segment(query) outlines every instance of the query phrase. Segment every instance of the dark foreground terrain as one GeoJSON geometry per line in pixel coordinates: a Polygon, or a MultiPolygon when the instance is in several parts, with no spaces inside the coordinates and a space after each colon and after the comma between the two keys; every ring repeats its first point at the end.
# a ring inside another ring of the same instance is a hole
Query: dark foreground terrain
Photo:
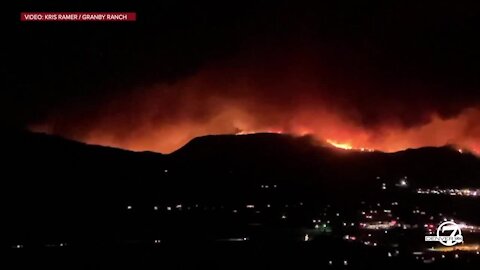
{"type": "Polygon", "coordinates": [[[414,149],[390,154],[377,152],[346,151],[328,147],[309,138],[272,134],[210,136],[195,139],[179,150],[169,155],[145,152],[139,153],[83,144],[52,136],[23,132],[4,132],[2,142],[2,218],[1,241],[4,269],[282,269],[368,269],[384,267],[410,267],[434,269],[478,269],[480,265],[480,159],[468,153],[460,153],[452,147],[414,149]],[[452,220],[463,225],[464,243],[448,249],[437,243],[425,243],[424,236],[434,234],[439,224],[446,220],[452,220]]]}

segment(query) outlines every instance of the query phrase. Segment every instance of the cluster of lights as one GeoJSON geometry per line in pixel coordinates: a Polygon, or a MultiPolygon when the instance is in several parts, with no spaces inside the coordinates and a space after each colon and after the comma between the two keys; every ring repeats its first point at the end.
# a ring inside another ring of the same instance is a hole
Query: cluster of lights
{"type": "Polygon", "coordinates": [[[61,243],[56,243],[50,244],[46,244],[45,247],[49,248],[64,247],[68,244],[63,242],[61,243]]]}
{"type": "Polygon", "coordinates": [[[470,188],[462,189],[442,189],[438,188],[430,189],[422,189],[420,188],[415,191],[419,194],[424,194],[445,195],[456,196],[475,197],[479,197],[480,195],[480,189],[468,189],[470,188]]]}
{"type": "Polygon", "coordinates": [[[355,236],[349,235],[345,235],[343,238],[344,240],[353,241],[357,240],[357,237],[355,236]]]}
{"type": "Polygon", "coordinates": [[[436,226],[433,224],[425,224],[424,227],[427,231],[429,234],[430,232],[430,234],[435,232],[436,230],[436,226]]]}
{"type": "MultiPolygon", "coordinates": [[[[358,224],[360,230],[365,230],[368,234],[368,238],[364,239],[362,235],[352,235],[352,231],[342,236],[342,239],[349,242],[356,242],[368,246],[376,247],[382,244],[372,238],[373,231],[378,231],[382,234],[391,234],[393,229],[398,228],[408,229],[424,227],[430,234],[435,232],[437,226],[432,223],[434,217],[430,215],[430,221],[423,225],[411,225],[400,223],[400,219],[392,216],[394,208],[400,204],[396,201],[386,203],[375,203],[371,205],[374,209],[363,210],[360,214],[367,220],[359,223],[352,222],[340,221],[343,227],[353,227],[358,224]]],[[[301,235],[301,241],[309,242],[313,240],[312,236],[314,236],[318,233],[330,233],[332,229],[331,224],[332,220],[328,220],[327,207],[324,212],[319,215],[323,217],[312,219],[315,230],[313,234],[308,233],[301,235]]],[[[478,196],[480,190],[464,189],[417,189],[417,193],[436,194],[442,194],[468,196],[478,196]]],[[[263,209],[266,205],[259,205],[251,203],[247,203],[236,209],[231,210],[236,213],[246,208],[257,213],[261,212],[257,209],[263,209]]],[[[191,208],[180,204],[174,204],[162,207],[158,206],[152,207],[155,211],[166,208],[169,211],[187,209],[191,208]]],[[[468,225],[464,223],[459,223],[463,231],[476,233],[480,233],[480,226],[468,225]]],[[[418,255],[415,257],[425,263],[431,263],[441,258],[435,256],[431,257],[424,254],[418,255]]],[[[452,249],[449,251],[467,251],[480,252],[478,245],[467,246],[463,248],[463,244],[461,249],[452,249]]],[[[396,187],[409,187],[407,177],[401,177],[395,185],[396,187]]],[[[248,241],[247,237],[235,238],[221,239],[217,241],[248,241]]],[[[417,206],[412,209],[413,214],[426,215],[425,211],[421,210],[417,206]]],[[[387,257],[393,257],[398,256],[398,251],[391,250],[385,253],[387,257]]],[[[268,184],[261,184],[260,189],[269,189],[276,188],[276,185],[268,184]]],[[[289,208],[298,205],[302,206],[303,202],[296,204],[285,204],[283,208],[289,208]]],[[[334,211],[331,216],[338,217],[343,216],[341,213],[334,211]]],[[[287,219],[287,216],[284,212],[280,217],[283,221],[287,219]]],[[[447,250],[438,249],[429,251],[442,252],[447,252],[447,250]]],[[[131,205],[127,205],[128,210],[135,208],[131,205]]],[[[159,244],[161,240],[153,240],[155,244],[159,244]]],[[[382,187],[386,188],[387,183],[382,183],[382,187]]],[[[460,256],[455,254],[457,260],[460,256]]],[[[268,203],[267,208],[272,207],[268,203]]],[[[328,263],[332,265],[333,261],[328,263]]],[[[446,255],[440,254],[444,257],[446,255]]]]}
{"type": "MultiPolygon", "coordinates": [[[[403,176],[405,177],[400,178],[398,182],[396,183],[395,184],[396,187],[401,188],[405,188],[409,187],[408,177],[407,176],[403,176]]],[[[387,184],[386,182],[382,182],[381,187],[382,190],[387,190],[387,184]]],[[[378,176],[377,179],[380,179],[378,176]]]]}
{"type": "Polygon", "coordinates": [[[458,223],[458,225],[463,232],[476,233],[480,233],[480,226],[473,225],[464,223],[462,222],[463,223],[458,223]]]}
{"type": "Polygon", "coordinates": [[[415,209],[411,211],[413,212],[411,213],[415,214],[426,215],[426,212],[424,211],[422,211],[418,209],[415,209]]]}
{"type": "Polygon", "coordinates": [[[425,263],[430,263],[435,262],[438,257],[441,260],[445,259],[449,256],[455,259],[460,259],[460,254],[456,252],[464,252],[475,253],[476,255],[480,255],[480,245],[476,244],[461,244],[463,245],[450,246],[452,247],[441,246],[428,249],[429,252],[432,252],[428,255],[434,255],[429,257],[423,252],[418,251],[413,253],[413,254],[417,260],[421,260],[425,263]],[[438,256],[434,253],[439,253],[442,254],[438,256]],[[447,254],[449,253],[452,255],[447,254]]]}
{"type": "Polygon", "coordinates": [[[428,250],[430,251],[437,252],[450,252],[459,251],[470,252],[474,252],[478,255],[480,255],[480,245],[478,244],[461,244],[463,245],[459,245],[447,247],[445,246],[432,248],[428,250]]]}
{"type": "Polygon", "coordinates": [[[382,221],[370,222],[366,222],[360,223],[360,227],[363,229],[372,230],[387,230],[395,228],[401,226],[396,220],[391,220],[393,221],[382,221]]]}
{"type": "MultiPolygon", "coordinates": [[[[204,210],[208,210],[225,209],[225,206],[221,205],[217,206],[204,206],[197,204],[192,205],[176,204],[171,205],[161,206],[157,205],[153,205],[153,211],[161,211],[162,209],[168,212],[177,210],[178,211],[187,210],[191,210],[197,208],[201,208],[204,210]]],[[[272,204],[268,203],[260,206],[252,203],[246,203],[243,207],[247,209],[268,208],[272,208],[273,206],[272,204]]],[[[288,208],[303,207],[305,203],[299,202],[295,204],[285,204],[283,208],[288,208]]],[[[133,211],[135,207],[130,204],[125,206],[126,211],[133,211]]],[[[232,208],[233,213],[238,213],[238,209],[232,208]]],[[[271,188],[276,188],[278,185],[272,185],[271,188]]],[[[259,213],[261,211],[255,211],[259,213]]]]}
{"type": "Polygon", "coordinates": [[[408,177],[406,176],[403,177],[398,181],[399,182],[394,185],[401,188],[405,188],[409,186],[408,181],[408,177]]]}
{"type": "MultiPolygon", "coordinates": [[[[66,247],[68,243],[62,242],[59,243],[50,243],[43,245],[47,248],[53,248],[66,247]]],[[[25,247],[23,244],[16,244],[12,246],[11,247],[11,248],[16,249],[21,249],[25,247]]]]}
{"type": "Polygon", "coordinates": [[[363,241],[363,244],[367,246],[371,246],[376,247],[378,246],[378,243],[377,242],[373,242],[368,240],[367,241],[363,241]]]}
{"type": "Polygon", "coordinates": [[[260,188],[263,189],[273,189],[277,188],[277,185],[275,184],[271,185],[265,184],[260,185],[260,188]]]}
{"type": "MultiPolygon", "coordinates": [[[[341,264],[344,266],[348,266],[348,260],[345,260],[341,261],[341,264]]],[[[329,266],[331,266],[335,263],[334,262],[333,260],[329,260],[328,263],[329,266]]]]}
{"type": "MultiPolygon", "coordinates": [[[[222,209],[226,208],[222,205],[218,206],[202,206],[198,204],[190,205],[178,204],[175,204],[171,205],[167,205],[162,207],[158,205],[153,205],[153,211],[161,211],[162,209],[167,211],[168,212],[177,210],[178,211],[187,210],[191,210],[197,208],[201,208],[204,210],[209,210],[222,209]]],[[[244,207],[248,209],[254,209],[258,207],[256,206],[258,205],[252,204],[245,204],[244,207]]],[[[126,204],[125,209],[129,211],[133,211],[135,207],[132,205],[127,205],[126,204]]],[[[263,206],[270,209],[272,206],[271,204],[267,204],[263,206]]],[[[236,209],[232,209],[233,213],[237,213],[239,211],[236,209]]],[[[299,206],[303,206],[303,202],[299,202],[298,204],[299,206]]],[[[289,204],[285,204],[285,208],[289,208],[289,204]]]]}
{"type": "Polygon", "coordinates": [[[216,240],[218,241],[233,242],[242,242],[247,241],[250,239],[247,237],[239,237],[235,238],[229,238],[216,240]]]}
{"type": "Polygon", "coordinates": [[[376,216],[380,215],[384,217],[392,217],[392,210],[390,209],[383,209],[381,210],[369,210],[368,212],[362,211],[361,214],[367,219],[373,219],[375,215],[376,216]]]}

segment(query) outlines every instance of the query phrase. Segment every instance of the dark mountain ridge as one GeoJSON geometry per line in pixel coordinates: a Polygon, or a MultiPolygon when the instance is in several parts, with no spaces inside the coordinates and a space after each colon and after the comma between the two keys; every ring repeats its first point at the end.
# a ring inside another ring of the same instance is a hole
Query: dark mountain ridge
{"type": "Polygon", "coordinates": [[[189,168],[200,172],[212,174],[223,173],[240,173],[242,177],[248,174],[252,180],[257,176],[264,176],[271,173],[282,175],[294,174],[312,177],[334,175],[354,176],[356,174],[361,178],[362,174],[389,175],[411,174],[420,178],[427,183],[442,185],[475,184],[480,178],[480,159],[469,153],[460,153],[451,146],[410,149],[394,153],[370,152],[337,149],[308,136],[298,137],[288,135],[263,133],[247,135],[213,135],[195,138],[178,150],[168,155],[150,152],[134,152],[115,148],[91,145],[73,141],[54,136],[21,131],[17,132],[4,133],[4,142],[3,153],[6,158],[6,169],[17,173],[17,178],[21,178],[23,174],[36,173],[38,178],[42,174],[51,179],[64,175],[75,175],[90,178],[99,178],[98,182],[105,181],[122,182],[118,179],[128,179],[137,185],[157,175],[161,175],[170,169],[171,174],[188,172],[189,168]]]}
{"type": "MultiPolygon", "coordinates": [[[[171,205],[176,203],[233,204],[256,201],[273,201],[326,200],[351,201],[377,195],[382,182],[395,183],[401,177],[408,176],[412,186],[478,187],[480,176],[480,159],[470,154],[461,154],[450,147],[413,149],[394,153],[347,151],[325,146],[309,137],[297,137],[276,134],[230,135],[207,136],[194,139],[178,151],[168,155],[146,152],[135,152],[107,147],[89,145],[53,136],[23,132],[3,133],[2,160],[2,214],[10,227],[5,232],[16,231],[11,237],[28,237],[24,230],[34,235],[50,236],[73,227],[85,229],[85,233],[79,232],[76,237],[104,239],[104,235],[112,235],[111,228],[122,222],[120,218],[129,204],[145,211],[145,218],[150,216],[153,205],[171,205]],[[274,193],[266,193],[258,188],[264,184],[279,186],[274,193]]],[[[143,222],[139,219],[134,222],[143,222]]]]}

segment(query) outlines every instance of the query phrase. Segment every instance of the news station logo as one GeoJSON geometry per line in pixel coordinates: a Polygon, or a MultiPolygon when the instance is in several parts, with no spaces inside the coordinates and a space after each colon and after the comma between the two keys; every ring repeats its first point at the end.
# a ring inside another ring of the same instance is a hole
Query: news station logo
{"type": "Polygon", "coordinates": [[[425,241],[428,242],[435,242],[437,241],[446,246],[453,246],[457,244],[463,243],[463,238],[460,227],[459,225],[452,221],[447,221],[440,224],[440,225],[437,229],[436,236],[425,236],[425,241]]]}
{"type": "Polygon", "coordinates": [[[86,22],[129,22],[136,21],[137,16],[135,12],[20,12],[20,20],[23,22],[86,22]]]}

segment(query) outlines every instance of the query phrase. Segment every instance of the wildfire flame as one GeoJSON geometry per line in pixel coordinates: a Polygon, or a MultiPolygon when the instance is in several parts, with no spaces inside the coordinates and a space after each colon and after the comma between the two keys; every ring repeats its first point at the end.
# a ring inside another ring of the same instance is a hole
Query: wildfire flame
{"type": "Polygon", "coordinates": [[[353,148],[353,146],[351,144],[347,143],[340,143],[330,139],[325,140],[331,145],[337,148],[348,150],[352,150],[353,148]]]}
{"type": "Polygon", "coordinates": [[[253,131],[243,131],[243,130],[235,133],[235,135],[248,135],[262,133],[268,133],[279,134],[283,134],[284,132],[280,130],[271,130],[253,131]]]}
{"type": "MultiPolygon", "coordinates": [[[[343,103],[342,99],[333,98],[324,93],[333,93],[336,89],[329,89],[305,75],[300,79],[296,76],[288,76],[281,72],[271,74],[255,73],[255,69],[239,70],[206,69],[188,78],[172,84],[161,84],[152,86],[115,97],[93,109],[69,108],[29,127],[33,130],[53,134],[89,143],[123,148],[138,151],[157,151],[163,153],[170,153],[180,148],[193,138],[200,136],[219,134],[234,134],[241,135],[262,132],[291,134],[297,136],[310,135],[320,141],[324,141],[340,149],[369,152],[375,150],[393,152],[411,148],[431,146],[457,145],[464,152],[480,153],[480,107],[466,107],[455,114],[446,116],[434,110],[425,109],[411,117],[416,120],[411,123],[405,123],[402,117],[406,113],[403,104],[387,99],[383,100],[379,99],[378,110],[370,116],[370,104],[353,107],[354,101],[343,103]]],[[[342,95],[348,96],[349,92],[342,95]]]]}
{"type": "Polygon", "coordinates": [[[347,150],[354,150],[364,152],[373,152],[376,150],[369,148],[361,147],[357,148],[355,147],[350,143],[341,143],[332,139],[326,139],[326,142],[336,148],[347,150]]]}

